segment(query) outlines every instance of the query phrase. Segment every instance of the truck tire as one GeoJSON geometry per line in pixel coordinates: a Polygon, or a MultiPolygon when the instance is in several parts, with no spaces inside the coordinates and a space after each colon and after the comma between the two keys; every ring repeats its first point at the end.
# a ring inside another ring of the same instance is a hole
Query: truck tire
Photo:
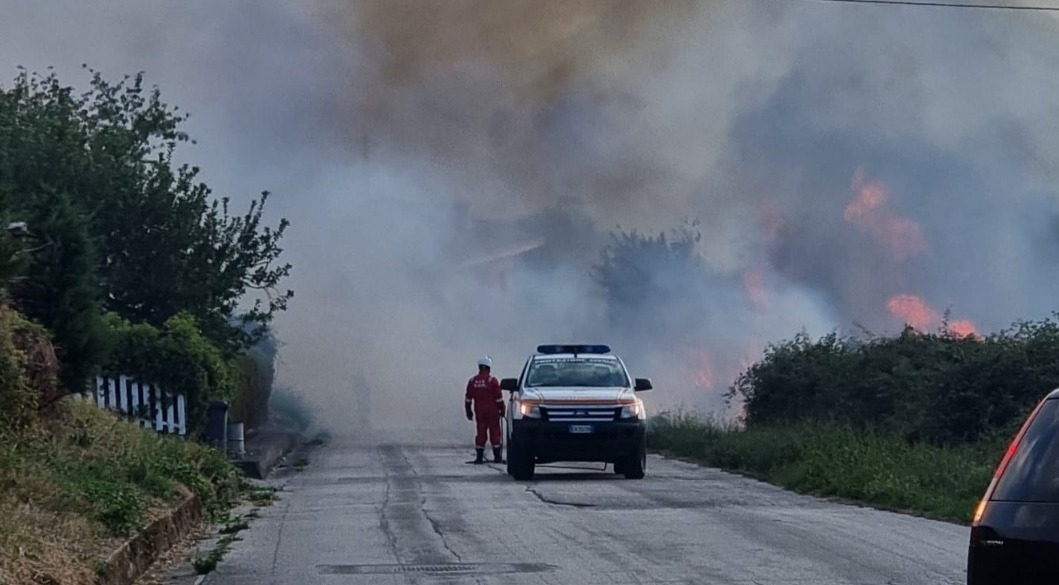
{"type": "Polygon", "coordinates": [[[513,462],[518,455],[518,453],[514,445],[509,441],[507,446],[506,461],[506,471],[507,475],[512,476],[514,475],[514,464],[513,462]]]}
{"type": "Polygon", "coordinates": [[[535,462],[532,454],[526,450],[518,448],[513,456],[509,454],[509,460],[511,467],[511,474],[516,481],[528,481],[533,478],[535,470],[535,462]]]}
{"type": "Polygon", "coordinates": [[[642,444],[637,454],[629,458],[621,466],[622,472],[627,479],[642,479],[645,477],[646,463],[646,448],[642,444]]]}

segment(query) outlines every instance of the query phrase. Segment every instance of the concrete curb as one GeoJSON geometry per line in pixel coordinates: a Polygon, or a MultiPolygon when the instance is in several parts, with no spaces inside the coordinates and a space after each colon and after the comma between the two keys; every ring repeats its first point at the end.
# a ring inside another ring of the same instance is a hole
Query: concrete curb
{"type": "Polygon", "coordinates": [[[157,559],[188,535],[203,520],[204,512],[203,504],[197,495],[191,495],[165,516],[154,521],[144,530],[127,540],[104,561],[97,581],[97,585],[131,585],[150,568],[157,559]]]}
{"type": "Polygon", "coordinates": [[[302,438],[299,434],[290,432],[271,435],[260,435],[252,442],[257,444],[248,445],[246,454],[243,459],[234,461],[234,464],[242,470],[246,476],[255,479],[265,479],[280,461],[284,457],[292,451],[302,442],[302,438]]]}

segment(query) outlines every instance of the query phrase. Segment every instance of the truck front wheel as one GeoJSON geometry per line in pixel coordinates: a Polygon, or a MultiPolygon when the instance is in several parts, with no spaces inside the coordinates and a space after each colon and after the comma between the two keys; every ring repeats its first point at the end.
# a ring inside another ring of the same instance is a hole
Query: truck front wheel
{"type": "MultiPolygon", "coordinates": [[[[645,477],[646,461],[646,450],[645,445],[641,445],[637,453],[624,461],[620,467],[621,471],[627,479],[642,479],[645,477]]],[[[616,465],[616,472],[619,467],[616,465]]]]}
{"type": "Polygon", "coordinates": [[[529,450],[520,446],[512,450],[509,445],[508,462],[510,473],[516,481],[528,481],[533,478],[535,470],[535,463],[533,455],[529,450]]]}
{"type": "Polygon", "coordinates": [[[506,448],[507,449],[506,458],[506,469],[507,475],[512,476],[514,475],[514,462],[517,455],[517,451],[513,443],[509,441],[506,448]]]}

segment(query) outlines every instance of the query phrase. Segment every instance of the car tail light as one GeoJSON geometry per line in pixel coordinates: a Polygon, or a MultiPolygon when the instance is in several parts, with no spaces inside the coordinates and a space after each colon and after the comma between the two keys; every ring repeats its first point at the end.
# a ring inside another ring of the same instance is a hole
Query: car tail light
{"type": "Polygon", "coordinates": [[[1023,438],[1027,430],[1047,400],[1040,401],[1024,422],[1015,437],[1009,445],[984,494],[977,506],[972,520],[971,541],[975,542],[979,536],[981,522],[998,483],[1012,460],[1018,452],[1023,438]]]}

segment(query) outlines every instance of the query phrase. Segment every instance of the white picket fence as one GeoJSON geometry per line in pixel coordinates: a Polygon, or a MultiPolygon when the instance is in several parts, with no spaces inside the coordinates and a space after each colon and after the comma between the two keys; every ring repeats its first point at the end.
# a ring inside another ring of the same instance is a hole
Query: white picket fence
{"type": "Polygon", "coordinates": [[[97,377],[94,395],[90,392],[80,398],[93,400],[100,408],[123,413],[131,418],[138,419],[143,428],[153,428],[156,432],[183,435],[187,433],[186,400],[183,394],[170,395],[156,385],[141,383],[125,376],[114,378],[97,377]]]}

